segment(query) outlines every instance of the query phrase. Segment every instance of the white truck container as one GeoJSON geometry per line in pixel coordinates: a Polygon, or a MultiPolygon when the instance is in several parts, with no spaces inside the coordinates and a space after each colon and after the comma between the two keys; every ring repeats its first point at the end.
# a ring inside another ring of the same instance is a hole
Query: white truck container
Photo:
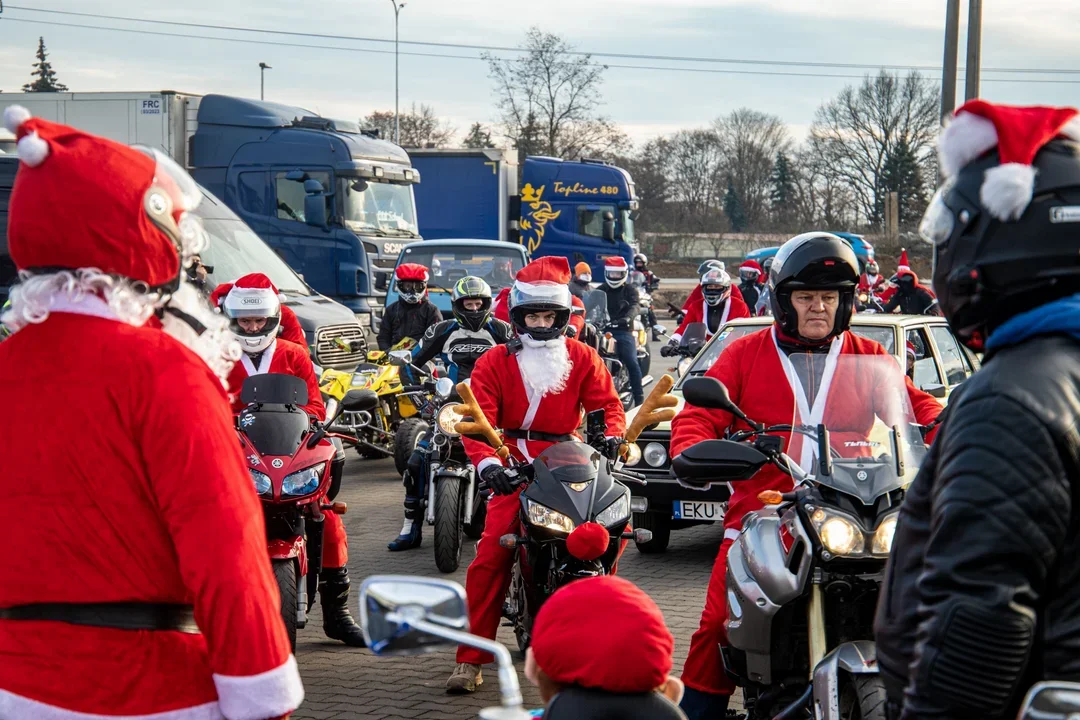
{"type": "Polygon", "coordinates": [[[167,154],[183,167],[190,167],[190,140],[197,127],[196,118],[201,96],[170,91],[159,92],[27,93],[0,96],[0,105],[19,104],[27,108],[33,116],[69,125],[128,145],[138,144],[156,148],[167,154]]]}

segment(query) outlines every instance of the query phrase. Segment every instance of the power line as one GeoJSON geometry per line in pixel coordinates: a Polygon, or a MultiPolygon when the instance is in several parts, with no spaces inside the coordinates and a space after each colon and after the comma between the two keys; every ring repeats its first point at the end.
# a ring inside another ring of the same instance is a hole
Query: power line
{"type": "MultiPolygon", "coordinates": [[[[940,66],[909,64],[842,63],[813,61],[794,61],[658,55],[580,51],[567,51],[572,55],[661,61],[730,64],[855,69],[919,70],[940,72],[940,66]]],[[[395,41],[382,38],[312,33],[233,26],[149,19],[93,13],[44,9],[10,5],[9,9],[117,21],[144,23],[236,32],[256,33],[346,41],[378,43],[391,43],[395,41]]],[[[524,48],[514,47],[402,40],[400,44],[500,52],[526,52],[524,48]]],[[[985,72],[1032,74],[1080,74],[1080,69],[1056,68],[981,68],[985,72]]]]}

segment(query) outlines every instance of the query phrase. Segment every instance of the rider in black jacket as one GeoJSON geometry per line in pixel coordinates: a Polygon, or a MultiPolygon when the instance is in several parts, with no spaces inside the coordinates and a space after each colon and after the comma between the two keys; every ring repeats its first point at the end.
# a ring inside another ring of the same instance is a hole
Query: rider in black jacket
{"type": "Polygon", "coordinates": [[[639,405],[644,401],[641,368],[638,362],[636,343],[633,336],[633,321],[637,314],[639,305],[639,295],[637,289],[628,283],[629,269],[625,259],[616,256],[605,259],[605,282],[598,287],[607,295],[607,305],[609,320],[609,329],[616,342],[618,357],[628,372],[634,404],[639,405]]]}
{"type": "Polygon", "coordinates": [[[893,313],[898,307],[902,314],[920,315],[925,314],[940,316],[941,312],[937,306],[935,296],[919,284],[917,276],[912,271],[901,271],[897,277],[897,290],[883,309],[883,313],[893,313]]]}
{"type": "Polygon", "coordinates": [[[973,350],[986,352],[982,368],[952,395],[943,425],[902,506],[876,614],[877,658],[886,685],[892,718],[1012,718],[1031,684],[1046,679],[1080,681],[1080,434],[1080,267],[1075,260],[1080,241],[1076,207],[1080,202],[1080,144],[1053,138],[1062,125],[1077,112],[1028,108],[1023,115],[975,100],[961,108],[941,138],[940,154],[947,181],[931,202],[919,231],[935,245],[934,285],[944,314],[960,339],[973,350]],[[1029,137],[1039,143],[1027,149],[1035,167],[1025,165],[1023,142],[1029,137]],[[1020,142],[994,148],[1003,131],[1020,142]]]}
{"type": "Polygon", "coordinates": [[[427,299],[427,283],[429,276],[427,268],[415,263],[405,263],[398,266],[395,271],[395,282],[400,298],[385,309],[377,339],[380,350],[387,351],[404,338],[408,337],[418,341],[428,328],[442,320],[441,314],[437,307],[427,299]]]}

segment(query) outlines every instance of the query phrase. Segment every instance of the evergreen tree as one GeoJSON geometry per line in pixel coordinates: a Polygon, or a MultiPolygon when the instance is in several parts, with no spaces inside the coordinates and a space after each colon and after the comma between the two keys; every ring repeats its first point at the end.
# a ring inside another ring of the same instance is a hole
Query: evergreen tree
{"type": "Polygon", "coordinates": [[[474,122],[470,128],[468,133],[463,142],[462,148],[493,148],[495,147],[490,130],[480,122],[474,122]]]}
{"type": "Polygon", "coordinates": [[[924,213],[927,203],[924,184],[917,157],[914,151],[906,141],[901,139],[887,156],[882,171],[882,190],[877,199],[877,210],[879,220],[884,217],[885,196],[892,191],[898,193],[898,223],[902,228],[917,223],[924,213]]]}
{"type": "Polygon", "coordinates": [[[729,177],[727,190],[723,202],[723,206],[724,212],[728,219],[732,232],[743,232],[746,228],[746,217],[742,199],[739,196],[735,188],[733,178],[729,177]]]}
{"type": "Polygon", "coordinates": [[[793,220],[795,207],[796,193],[795,181],[793,176],[791,163],[785,152],[781,151],[777,153],[771,178],[770,203],[775,221],[783,228],[790,226],[793,220]]]}
{"type": "Polygon", "coordinates": [[[39,37],[39,44],[36,54],[38,62],[33,64],[34,69],[31,74],[36,79],[22,87],[24,92],[65,92],[69,89],[64,85],[58,82],[56,74],[47,58],[47,52],[44,42],[43,37],[39,37]]]}

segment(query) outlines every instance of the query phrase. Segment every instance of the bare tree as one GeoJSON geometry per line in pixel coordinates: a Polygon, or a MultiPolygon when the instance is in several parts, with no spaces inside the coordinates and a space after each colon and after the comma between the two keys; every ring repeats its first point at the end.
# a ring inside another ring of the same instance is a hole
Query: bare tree
{"type": "Polygon", "coordinates": [[[747,227],[755,229],[760,228],[767,222],[770,203],[771,181],[776,153],[789,149],[790,143],[785,125],[778,117],[746,108],[741,108],[714,122],[714,128],[736,193],[742,202],[747,227]]]}
{"type": "Polygon", "coordinates": [[[870,224],[877,221],[881,204],[878,197],[883,190],[883,176],[891,154],[900,146],[907,146],[905,152],[912,152],[923,169],[923,177],[932,177],[934,165],[933,142],[939,128],[939,88],[915,71],[904,77],[883,71],[877,77],[866,76],[859,87],[848,86],[834,99],[818,108],[810,136],[810,147],[853,192],[861,218],[870,224]]]}
{"type": "Polygon", "coordinates": [[[854,195],[844,179],[815,151],[812,145],[808,143],[795,154],[793,164],[795,187],[795,208],[797,220],[802,230],[819,229],[844,230],[853,229],[857,221],[854,195]]]}
{"type": "MultiPolygon", "coordinates": [[[[439,118],[431,106],[421,104],[418,109],[414,102],[409,112],[400,114],[400,143],[402,147],[421,148],[430,144],[437,147],[449,145],[456,131],[448,122],[439,118]]],[[[375,111],[360,121],[361,126],[366,129],[378,129],[382,138],[392,140],[394,127],[394,111],[375,111]]]]}
{"type": "Polygon", "coordinates": [[[711,232],[723,222],[722,204],[723,194],[724,155],[719,139],[713,131],[708,129],[680,130],[667,140],[668,156],[668,176],[671,197],[678,213],[679,229],[694,232],[711,232]]]}
{"type": "Polygon", "coordinates": [[[670,141],[662,136],[647,140],[633,155],[613,158],[615,164],[626,169],[633,178],[639,200],[640,212],[636,227],[640,232],[655,232],[670,228],[671,212],[672,185],[668,176],[669,159],[671,154],[670,141]]]}
{"type": "Polygon", "coordinates": [[[608,118],[599,113],[598,108],[602,104],[601,89],[604,66],[595,63],[589,55],[571,55],[572,47],[558,36],[532,28],[527,32],[522,56],[509,61],[486,52],[483,56],[489,66],[489,74],[494,84],[504,132],[515,147],[533,146],[539,140],[539,152],[556,157],[575,158],[583,154],[608,155],[624,150],[629,144],[626,135],[608,118]],[[523,135],[529,142],[522,143],[523,135]]]}

